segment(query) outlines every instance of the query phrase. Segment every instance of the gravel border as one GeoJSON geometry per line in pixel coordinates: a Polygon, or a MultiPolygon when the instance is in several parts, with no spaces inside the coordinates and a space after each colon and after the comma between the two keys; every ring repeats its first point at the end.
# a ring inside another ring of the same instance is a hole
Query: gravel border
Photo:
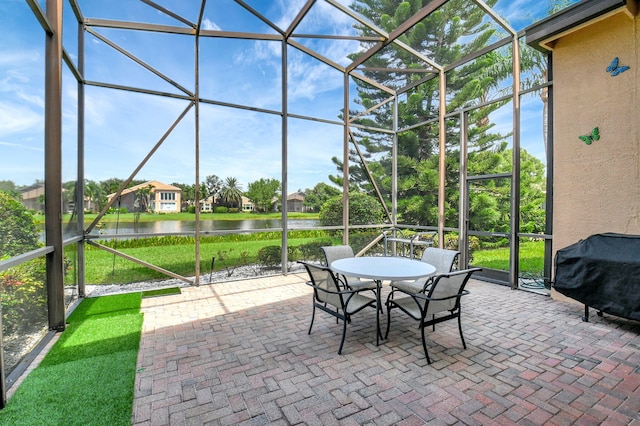
{"type": "MultiPolygon", "coordinates": [[[[168,279],[164,280],[148,281],[125,284],[117,284],[85,285],[85,289],[86,297],[97,297],[106,295],[160,289],[170,287],[191,287],[193,285],[179,279],[168,279]]],[[[282,274],[281,268],[264,268],[254,265],[248,265],[237,267],[231,271],[223,270],[215,271],[211,273],[202,273],[200,276],[200,285],[204,285],[269,276],[280,275],[282,274]]],[[[304,271],[303,266],[293,262],[289,267],[289,273],[299,273],[304,271]]],[[[192,280],[195,281],[195,277],[187,277],[192,280]]]]}

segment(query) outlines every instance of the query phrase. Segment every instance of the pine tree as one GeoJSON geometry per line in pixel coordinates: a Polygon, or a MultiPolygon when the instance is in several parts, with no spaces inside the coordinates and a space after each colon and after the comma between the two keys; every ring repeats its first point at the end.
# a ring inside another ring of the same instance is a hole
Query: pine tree
{"type": "MultiPolygon", "coordinates": [[[[432,225],[437,223],[439,132],[437,119],[440,105],[439,80],[437,76],[411,89],[401,98],[398,107],[399,129],[430,120],[432,124],[427,124],[401,131],[398,136],[398,211],[405,223],[432,225]]],[[[439,65],[449,65],[505,36],[487,21],[485,12],[464,0],[451,0],[422,20],[399,38],[404,43],[439,65]]],[[[500,83],[511,74],[509,48],[490,52],[447,72],[447,113],[490,100],[491,94],[497,91],[500,83]]],[[[403,72],[404,69],[425,69],[431,66],[404,49],[390,43],[383,51],[365,62],[365,76],[393,89],[398,89],[421,79],[426,74],[403,72]],[[396,69],[396,72],[384,72],[383,69],[396,69]]],[[[358,128],[355,134],[369,168],[384,196],[390,200],[391,178],[391,136],[387,133],[358,128]]],[[[355,4],[355,9],[387,32],[391,32],[429,3],[428,0],[399,1],[363,0],[355,4]]],[[[469,114],[468,137],[471,151],[481,152],[499,147],[508,135],[492,132],[494,125],[489,119],[490,113],[503,106],[505,102],[498,102],[473,110],[469,114]]],[[[457,204],[458,194],[456,190],[459,170],[458,158],[460,126],[458,118],[449,118],[447,122],[447,181],[451,183],[447,196],[446,222],[457,224],[458,211],[457,204]]],[[[367,110],[389,98],[389,94],[355,78],[358,88],[358,103],[367,110]]],[[[350,151],[350,186],[370,193],[373,189],[355,151],[350,151]]],[[[375,128],[392,129],[392,117],[389,108],[379,108],[357,120],[357,124],[375,128]]],[[[371,30],[361,26],[362,36],[374,35],[371,30]]],[[[332,176],[332,181],[341,184],[342,176],[332,176]]],[[[342,170],[341,162],[334,158],[337,167],[342,170]]],[[[489,0],[487,4],[492,7],[497,0],[489,0]]],[[[352,59],[357,59],[358,53],[352,55],[352,59]]]]}

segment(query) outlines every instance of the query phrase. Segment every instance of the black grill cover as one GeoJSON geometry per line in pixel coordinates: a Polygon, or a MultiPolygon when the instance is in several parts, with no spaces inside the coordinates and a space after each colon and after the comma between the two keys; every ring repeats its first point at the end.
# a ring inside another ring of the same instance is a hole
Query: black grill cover
{"type": "Polygon", "coordinates": [[[560,293],[601,311],[628,319],[640,320],[640,235],[630,235],[610,233],[594,235],[557,251],[555,258],[555,273],[554,288],[560,293]]]}

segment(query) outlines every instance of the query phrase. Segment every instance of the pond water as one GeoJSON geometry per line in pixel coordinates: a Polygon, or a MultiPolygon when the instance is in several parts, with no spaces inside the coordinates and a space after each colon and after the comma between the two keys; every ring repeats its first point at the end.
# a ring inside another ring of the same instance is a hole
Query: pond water
{"type": "MultiPolygon", "coordinates": [[[[105,235],[147,233],[186,233],[195,231],[195,221],[166,220],[168,221],[141,222],[136,224],[132,222],[109,223],[102,223],[91,233],[105,235]]],[[[249,220],[200,220],[200,232],[213,231],[230,231],[281,228],[283,222],[279,219],[253,219],[249,220]]],[[[289,229],[315,227],[320,225],[318,219],[291,219],[287,221],[289,229]]]]}

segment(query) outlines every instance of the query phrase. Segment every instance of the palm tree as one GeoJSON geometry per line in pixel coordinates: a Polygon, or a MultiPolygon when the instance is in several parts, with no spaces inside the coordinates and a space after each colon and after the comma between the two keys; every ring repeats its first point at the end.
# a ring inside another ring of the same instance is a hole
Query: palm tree
{"type": "Polygon", "coordinates": [[[236,178],[232,177],[227,177],[224,184],[222,189],[220,192],[220,196],[225,203],[235,206],[239,208],[242,201],[242,189],[236,178]]]}
{"type": "Polygon", "coordinates": [[[151,208],[151,199],[154,192],[155,187],[150,184],[140,188],[136,192],[136,197],[139,202],[139,209],[136,210],[141,211],[149,212],[151,208]]]}
{"type": "Polygon", "coordinates": [[[63,207],[63,211],[67,209],[71,209],[71,207],[75,205],[76,181],[67,181],[62,184],[62,193],[63,207]]]}
{"type": "Polygon", "coordinates": [[[105,197],[103,192],[101,186],[94,181],[85,179],[84,195],[88,199],[88,203],[87,208],[92,211],[96,208],[99,210],[102,204],[101,199],[105,197]],[[91,206],[93,201],[97,205],[91,206]]]}

